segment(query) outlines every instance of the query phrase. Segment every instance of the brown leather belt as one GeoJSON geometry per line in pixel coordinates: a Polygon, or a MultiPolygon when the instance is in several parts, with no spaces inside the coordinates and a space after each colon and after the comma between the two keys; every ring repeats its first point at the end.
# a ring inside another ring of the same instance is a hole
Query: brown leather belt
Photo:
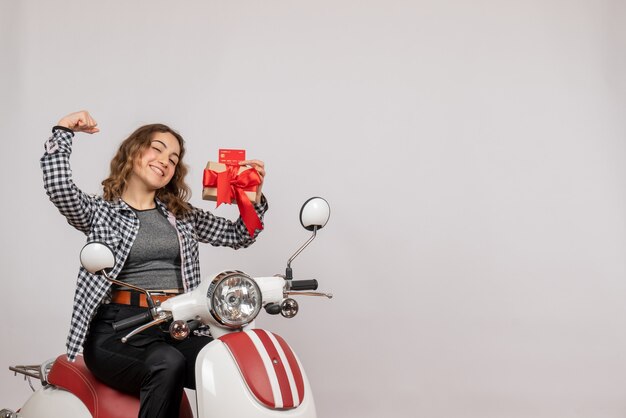
{"type": "MultiPolygon", "coordinates": [[[[112,293],[111,303],[129,305],[148,308],[149,306],[147,302],[146,295],[135,291],[123,290],[114,290],[112,293]]],[[[162,303],[167,300],[179,294],[153,294],[152,298],[155,303],[157,302],[162,303]]]]}

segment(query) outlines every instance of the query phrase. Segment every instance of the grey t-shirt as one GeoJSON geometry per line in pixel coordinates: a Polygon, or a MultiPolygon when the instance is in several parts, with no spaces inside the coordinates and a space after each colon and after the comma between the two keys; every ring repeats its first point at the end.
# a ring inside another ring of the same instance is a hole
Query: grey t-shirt
{"type": "Polygon", "coordinates": [[[140,227],[137,235],[124,266],[117,279],[148,290],[161,289],[183,289],[182,280],[180,247],[176,230],[159,210],[156,208],[147,210],[134,210],[139,220],[140,227]]]}

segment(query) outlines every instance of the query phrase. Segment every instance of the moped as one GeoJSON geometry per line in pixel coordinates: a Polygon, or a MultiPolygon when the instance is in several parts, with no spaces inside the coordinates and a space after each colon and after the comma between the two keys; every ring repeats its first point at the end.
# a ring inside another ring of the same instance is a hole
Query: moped
{"type": "MultiPolygon", "coordinates": [[[[231,270],[205,277],[195,290],[159,302],[157,296],[145,289],[132,287],[145,295],[149,308],[145,313],[113,323],[116,330],[135,328],[122,339],[124,343],[140,332],[154,326],[165,327],[174,339],[185,339],[192,333],[209,333],[214,339],[201,350],[196,361],[196,418],[249,418],[264,417],[315,418],[316,412],[313,395],[307,376],[296,354],[281,336],[263,329],[255,328],[255,319],[263,308],[269,314],[292,318],[298,313],[299,305],[291,296],[302,295],[332,298],[332,294],[317,292],[317,280],[294,280],[291,263],[316,236],[317,231],[326,225],[330,215],[330,207],[324,198],[315,197],[305,201],[300,212],[300,223],[313,234],[288,260],[286,272],[272,277],[252,277],[242,271],[231,270]]],[[[115,390],[98,381],[87,369],[81,355],[73,362],[69,362],[64,354],[39,365],[9,367],[10,371],[24,375],[34,392],[18,412],[7,409],[0,410],[0,418],[45,418],[58,417],[81,418],[136,418],[139,410],[139,398],[115,390]],[[42,388],[35,390],[30,378],[39,379],[42,388]]],[[[130,287],[127,283],[120,282],[108,276],[107,271],[115,265],[114,253],[103,243],[92,242],[84,246],[80,255],[82,265],[92,274],[100,274],[114,284],[130,287]]],[[[184,394],[179,418],[193,418],[191,403],[184,394]]]]}

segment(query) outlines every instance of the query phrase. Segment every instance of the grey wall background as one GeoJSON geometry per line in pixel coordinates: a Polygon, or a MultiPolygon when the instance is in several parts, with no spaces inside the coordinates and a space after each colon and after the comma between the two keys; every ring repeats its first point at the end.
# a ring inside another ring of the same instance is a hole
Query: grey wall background
{"type": "MultiPolygon", "coordinates": [[[[626,8],[624,1],[457,1],[453,0],[377,1],[111,1],[107,2],[3,0],[0,4],[1,85],[2,270],[0,407],[18,408],[30,393],[27,385],[4,368],[11,364],[41,362],[63,352],[80,249],[85,238],[68,226],[43,193],[38,162],[51,126],[68,112],[88,108],[100,123],[101,134],[76,138],[73,157],[74,180],[86,191],[97,193],[118,143],[140,124],[160,121],[176,127],[187,140],[195,204],[210,209],[213,204],[200,200],[201,171],[220,147],[242,147],[267,162],[268,227],[254,246],[243,251],[205,247],[202,251],[203,274],[234,266],[260,276],[281,272],[288,256],[308,237],[297,221],[299,206],[308,196],[323,195],[332,203],[332,221],[293,266],[301,278],[317,277],[335,300],[301,299],[301,313],[296,319],[264,318],[259,323],[284,335],[302,359],[314,388],[320,417],[599,417],[626,416],[626,178],[625,174],[626,8]]],[[[218,209],[217,214],[235,216],[233,208],[218,209]]]]}

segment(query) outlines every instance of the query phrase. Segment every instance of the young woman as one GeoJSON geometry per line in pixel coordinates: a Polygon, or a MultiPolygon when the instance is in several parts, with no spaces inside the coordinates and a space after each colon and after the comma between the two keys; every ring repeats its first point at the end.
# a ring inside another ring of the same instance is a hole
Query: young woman
{"type": "MultiPolygon", "coordinates": [[[[86,234],[88,242],[97,241],[107,243],[115,251],[116,263],[109,275],[124,282],[163,293],[165,298],[194,289],[200,282],[198,242],[237,248],[247,247],[254,242],[259,230],[251,237],[241,219],[233,222],[192,206],[188,202],[190,191],[184,180],[187,170],[183,160],[185,154],[184,141],[179,134],[165,125],[157,124],[142,126],[122,142],[110,165],[110,176],[102,182],[104,190],[103,196],[88,195],[76,187],[71,178],[70,157],[73,137],[76,132],[99,133],[96,122],[86,110],[64,116],[52,130],[53,134],[45,145],[45,152],[41,160],[45,189],[51,200],[72,226],[86,234]]],[[[139,313],[148,308],[145,299],[130,290],[114,287],[105,279],[91,274],[81,267],[79,271],[67,347],[68,359],[73,360],[82,348],[85,362],[95,376],[113,388],[140,395],[140,418],[177,417],[184,387],[195,388],[194,364],[198,352],[211,341],[210,337],[193,336],[184,341],[175,341],[156,327],[144,331],[123,344],[120,338],[129,331],[115,333],[112,323],[139,313]]],[[[262,182],[254,206],[260,220],[268,207],[261,192],[262,182]]],[[[263,181],[265,174],[264,163],[258,159],[240,162],[255,168],[263,181]]]]}

